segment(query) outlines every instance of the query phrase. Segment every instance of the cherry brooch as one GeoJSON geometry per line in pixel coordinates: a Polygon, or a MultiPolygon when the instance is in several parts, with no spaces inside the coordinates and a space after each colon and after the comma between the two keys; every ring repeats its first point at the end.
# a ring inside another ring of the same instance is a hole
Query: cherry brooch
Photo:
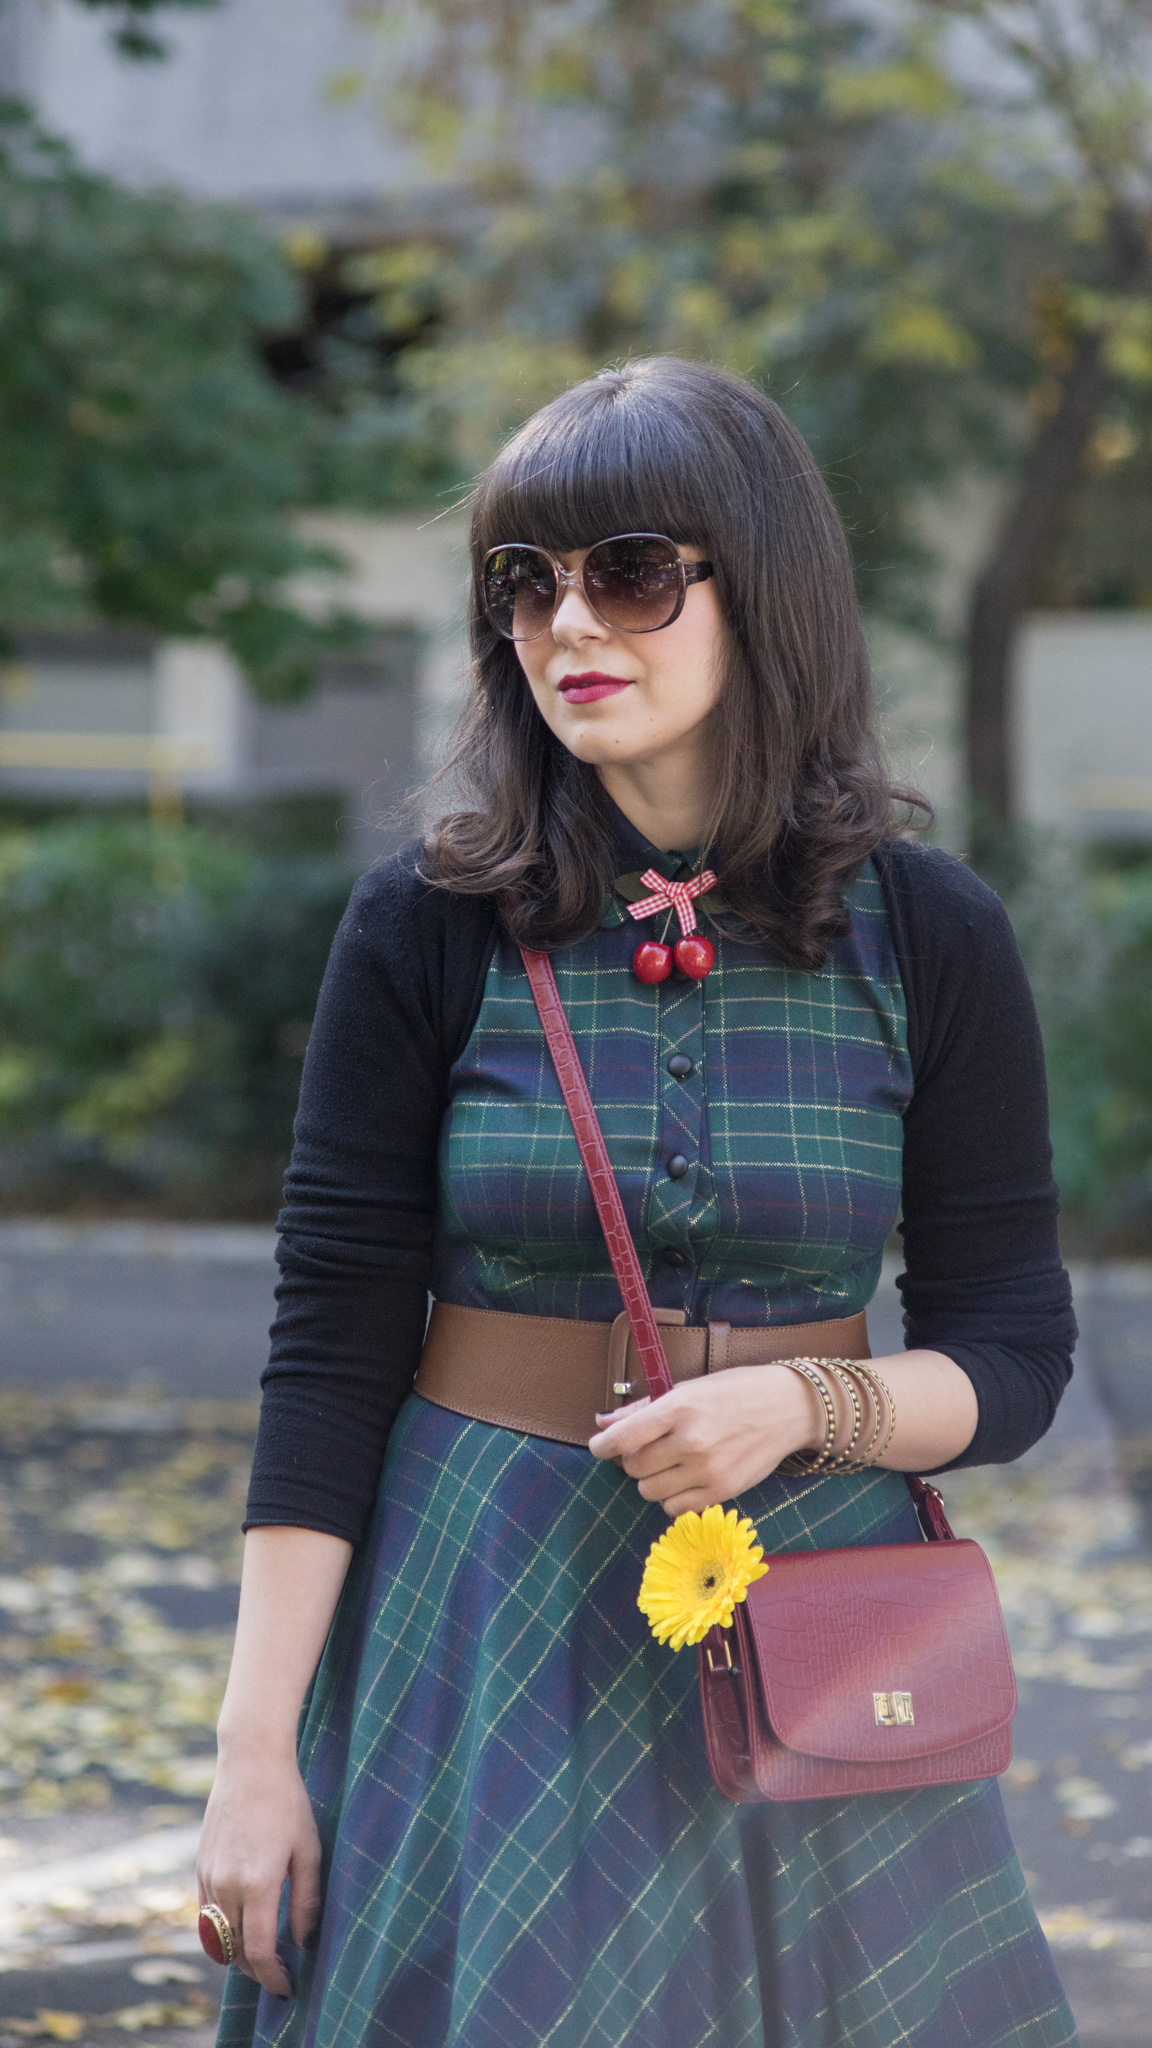
{"type": "Polygon", "coordinates": [[[674,950],[676,964],[685,975],[694,979],[703,979],[711,972],[715,961],[715,949],[710,940],[700,933],[680,938],[674,950]]]}
{"type": "Polygon", "coordinates": [[[675,911],[680,925],[681,936],[674,949],[653,940],[643,941],[635,951],[632,964],[638,979],[649,985],[663,982],[672,971],[673,961],[683,974],[700,981],[711,972],[715,962],[715,950],[711,942],[698,932],[694,900],[715,886],[716,876],[709,868],[686,882],[669,882],[654,869],[649,869],[640,879],[653,893],[628,906],[631,917],[637,921],[661,911],[675,911]]]}
{"type": "Polygon", "coordinates": [[[651,985],[664,981],[671,973],[674,962],[673,950],[668,945],[651,940],[645,940],[638,945],[633,956],[633,971],[641,982],[651,985]]]}

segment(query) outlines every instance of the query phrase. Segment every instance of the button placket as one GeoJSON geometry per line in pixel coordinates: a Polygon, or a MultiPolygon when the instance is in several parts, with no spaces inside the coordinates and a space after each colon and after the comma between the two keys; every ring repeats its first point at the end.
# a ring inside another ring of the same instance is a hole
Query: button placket
{"type": "Polygon", "coordinates": [[[663,1274],[669,1295],[682,1302],[695,1260],[689,1235],[689,1222],[694,1206],[704,1124],[703,1070],[703,985],[677,976],[660,988],[657,1055],[658,1129],[648,1223],[649,1239],[658,1256],[652,1282],[657,1289],[663,1274]]]}

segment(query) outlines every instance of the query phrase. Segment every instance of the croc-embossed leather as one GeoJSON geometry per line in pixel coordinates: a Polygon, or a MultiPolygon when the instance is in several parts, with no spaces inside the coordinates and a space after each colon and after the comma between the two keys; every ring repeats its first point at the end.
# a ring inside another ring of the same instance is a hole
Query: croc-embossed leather
{"type": "Polygon", "coordinates": [[[520,948],[532,991],[590,1185],[651,1398],[671,1391],[673,1383],[607,1151],[548,956],[520,948]]]}
{"type": "Polygon", "coordinates": [[[1016,1691],[1002,1618],[989,1564],[977,1543],[955,1540],[776,1555],[736,1611],[730,1670],[718,1629],[712,1631],[701,1651],[702,1706],[709,1757],[718,1788],[732,1799],[792,1800],[891,1791],[986,1778],[1008,1768],[1016,1691]],[[877,1713],[896,1694],[909,1703],[905,1722],[877,1713]]]}

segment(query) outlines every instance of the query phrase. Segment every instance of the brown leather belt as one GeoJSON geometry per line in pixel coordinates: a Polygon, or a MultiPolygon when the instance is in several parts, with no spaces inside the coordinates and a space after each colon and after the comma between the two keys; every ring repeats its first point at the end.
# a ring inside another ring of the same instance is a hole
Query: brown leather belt
{"type": "MultiPolygon", "coordinates": [[[[596,1428],[595,1414],[623,1406],[643,1384],[625,1314],[607,1323],[482,1310],[437,1301],[433,1306],[413,1391],[437,1405],[493,1425],[584,1447],[596,1428]]],[[[845,1318],[790,1326],[735,1326],[721,1322],[688,1327],[683,1312],[654,1309],[674,1382],[735,1366],[766,1364],[795,1356],[867,1358],[870,1354],[865,1312],[845,1318]]]]}

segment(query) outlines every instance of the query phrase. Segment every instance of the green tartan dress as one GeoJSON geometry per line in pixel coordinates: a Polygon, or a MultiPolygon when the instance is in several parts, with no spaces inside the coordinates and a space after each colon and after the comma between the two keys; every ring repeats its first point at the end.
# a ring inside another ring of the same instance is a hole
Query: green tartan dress
{"type": "MultiPolygon", "coordinates": [[[[774,2048],[1067,2048],[1076,2031],[1026,1892],[995,1782],[836,1801],[733,1807],[714,1790],[704,1754],[694,1653],[659,1646],[635,1605],[644,1559],[667,1519],[622,1472],[583,1451],[462,1418],[410,1395],[392,1432],[370,1536],[357,1553],[302,1723],[301,1764],[323,1839],[325,1904],[317,1949],[289,1956],[297,1995],[281,2002],[232,1971],[219,2037],[227,2048],[774,2048]]],[[[790,969],[722,932],[710,977],[646,988],[629,971],[637,935],[619,891],[596,935],[553,956],[556,973],[654,1301],[701,1321],[794,1323],[849,1314],[868,1304],[901,1194],[901,1115],[912,1090],[903,996],[878,877],[870,864],[850,891],[851,928],[819,976],[790,969]],[[693,1062],[683,1079],[668,1072],[676,1053],[693,1062]]],[[[610,1321],[620,1310],[616,1284],[517,950],[499,940],[473,1034],[454,1067],[443,1125],[435,1294],[460,1305],[610,1321]]],[[[901,1475],[880,1471],[812,1479],[770,1477],[739,1500],[771,1551],[915,1540],[920,1530],[901,1475]]]]}

